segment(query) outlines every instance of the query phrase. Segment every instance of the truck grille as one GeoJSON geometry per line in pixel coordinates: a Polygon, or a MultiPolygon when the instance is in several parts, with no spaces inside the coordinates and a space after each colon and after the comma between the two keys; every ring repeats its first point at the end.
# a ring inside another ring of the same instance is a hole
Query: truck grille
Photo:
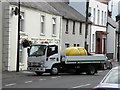
{"type": "Polygon", "coordinates": [[[41,63],[31,62],[30,63],[29,61],[28,66],[33,66],[31,67],[37,66],[41,66],[41,63]]]}

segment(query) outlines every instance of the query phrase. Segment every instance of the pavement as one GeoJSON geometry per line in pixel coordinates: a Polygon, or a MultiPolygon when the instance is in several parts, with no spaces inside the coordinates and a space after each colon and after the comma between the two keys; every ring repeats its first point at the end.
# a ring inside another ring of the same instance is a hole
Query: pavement
{"type": "MultiPolygon", "coordinates": [[[[3,71],[2,74],[2,79],[10,78],[14,78],[14,77],[18,76],[18,77],[32,74],[36,74],[34,72],[24,71],[18,71],[20,72],[12,71],[3,71]]],[[[120,65],[120,62],[114,61],[113,63],[113,67],[120,65]]]]}
{"type": "Polygon", "coordinates": [[[19,77],[29,75],[27,74],[31,75],[29,74],[36,74],[34,72],[24,71],[18,71],[20,72],[12,71],[3,71],[2,74],[2,78],[3,80],[9,78],[19,77]]]}

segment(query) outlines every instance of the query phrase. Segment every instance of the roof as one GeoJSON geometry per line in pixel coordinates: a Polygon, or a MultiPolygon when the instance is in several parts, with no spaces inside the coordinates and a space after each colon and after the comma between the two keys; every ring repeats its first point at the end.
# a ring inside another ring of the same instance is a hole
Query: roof
{"type": "MultiPolygon", "coordinates": [[[[35,9],[48,13],[56,15],[59,15],[63,17],[63,18],[70,19],[76,21],[85,22],[86,19],[85,16],[84,16],[77,11],[67,4],[66,4],[63,2],[49,2],[43,1],[45,2],[21,2],[21,6],[22,6],[35,9]]],[[[19,3],[15,2],[11,2],[9,3],[17,5],[19,3]]],[[[90,20],[89,23],[91,23],[90,20]]]]}
{"type": "MultiPolygon", "coordinates": [[[[59,12],[47,3],[45,2],[20,2],[21,6],[22,6],[35,9],[48,13],[58,15],[60,15],[59,12]]],[[[12,4],[17,5],[19,3],[15,2],[9,2],[12,4]]]]}
{"type": "Polygon", "coordinates": [[[86,18],[81,14],[70,6],[64,3],[60,2],[48,2],[51,6],[55,8],[60,14],[61,15],[65,18],[74,20],[79,21],[85,22],[85,20],[86,18]]]}

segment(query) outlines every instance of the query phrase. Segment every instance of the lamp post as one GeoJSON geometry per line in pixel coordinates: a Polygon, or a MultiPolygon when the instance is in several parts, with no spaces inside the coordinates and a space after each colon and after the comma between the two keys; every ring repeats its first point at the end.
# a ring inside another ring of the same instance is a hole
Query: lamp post
{"type": "Polygon", "coordinates": [[[16,72],[19,72],[19,48],[20,36],[20,0],[18,2],[18,35],[17,48],[17,59],[16,68],[16,72]]]}

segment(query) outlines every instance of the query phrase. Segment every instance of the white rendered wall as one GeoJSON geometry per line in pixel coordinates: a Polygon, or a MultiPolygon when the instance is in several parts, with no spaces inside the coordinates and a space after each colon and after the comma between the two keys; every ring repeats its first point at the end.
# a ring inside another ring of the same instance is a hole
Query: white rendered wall
{"type": "Polygon", "coordinates": [[[118,14],[120,14],[120,0],[118,3],[118,14]]]}
{"type": "Polygon", "coordinates": [[[63,23],[62,28],[63,32],[62,30],[62,38],[63,44],[64,46],[66,42],[67,43],[71,46],[73,47],[75,43],[76,44],[80,44],[80,47],[84,47],[85,37],[85,24],[82,24],[82,35],[80,35],[79,30],[79,24],[80,26],[79,22],[76,22],[75,27],[76,27],[75,30],[75,34],[71,34],[73,33],[73,21],[69,20],[69,24],[68,27],[69,25],[68,30],[68,34],[64,33],[66,32],[66,21],[67,20],[63,19],[63,23]]]}
{"type": "Polygon", "coordinates": [[[112,27],[109,25],[108,26],[108,32],[109,34],[107,36],[108,40],[107,38],[107,53],[113,53],[113,59],[116,59],[116,49],[115,51],[116,43],[116,39],[115,41],[116,37],[116,30],[112,27]]]}
{"type": "MultiPolygon", "coordinates": [[[[100,25],[105,26],[107,21],[107,18],[105,19],[106,23],[105,21],[104,25],[102,25],[101,20],[102,16],[101,12],[102,13],[103,10],[103,18],[104,16],[105,11],[106,13],[106,18],[107,16],[107,5],[99,2],[100,1],[94,1],[96,0],[92,1],[94,0],[90,0],[89,5],[90,8],[91,6],[91,12],[90,10],[91,14],[91,17],[89,18],[93,23],[93,19],[94,15],[93,13],[95,12],[93,11],[95,7],[96,12],[95,19],[95,24],[97,24],[98,25],[97,21],[98,17],[97,13],[98,15],[98,10],[100,10],[100,12],[99,17],[100,15],[99,20],[99,25],[100,25]]],[[[104,17],[103,20],[104,22],[104,17]]]]}
{"type": "MultiPolygon", "coordinates": [[[[21,36],[21,39],[25,38],[29,38],[29,39],[33,38],[42,39],[59,39],[60,23],[60,16],[55,16],[57,15],[48,14],[34,9],[24,8],[26,7],[21,7],[21,11],[24,12],[24,22],[25,20],[24,28],[24,32],[22,32],[26,34],[26,36],[21,36]],[[44,15],[45,17],[45,33],[44,35],[40,33],[40,19],[41,15],[44,15]],[[52,19],[53,17],[56,18],[56,35],[53,36],[52,33],[52,19]]],[[[10,22],[9,24],[10,38],[10,55],[9,66],[10,64],[9,69],[9,71],[13,71],[16,70],[16,66],[17,52],[17,43],[18,27],[18,16],[12,15],[11,14],[9,18],[10,22]]],[[[26,70],[27,68],[27,49],[23,49],[22,55],[23,55],[21,59],[22,59],[23,65],[24,66],[20,66],[21,71],[22,70],[26,70]]],[[[10,7],[10,11],[12,7],[15,8],[14,4],[13,6],[12,4],[10,7]]]]}

